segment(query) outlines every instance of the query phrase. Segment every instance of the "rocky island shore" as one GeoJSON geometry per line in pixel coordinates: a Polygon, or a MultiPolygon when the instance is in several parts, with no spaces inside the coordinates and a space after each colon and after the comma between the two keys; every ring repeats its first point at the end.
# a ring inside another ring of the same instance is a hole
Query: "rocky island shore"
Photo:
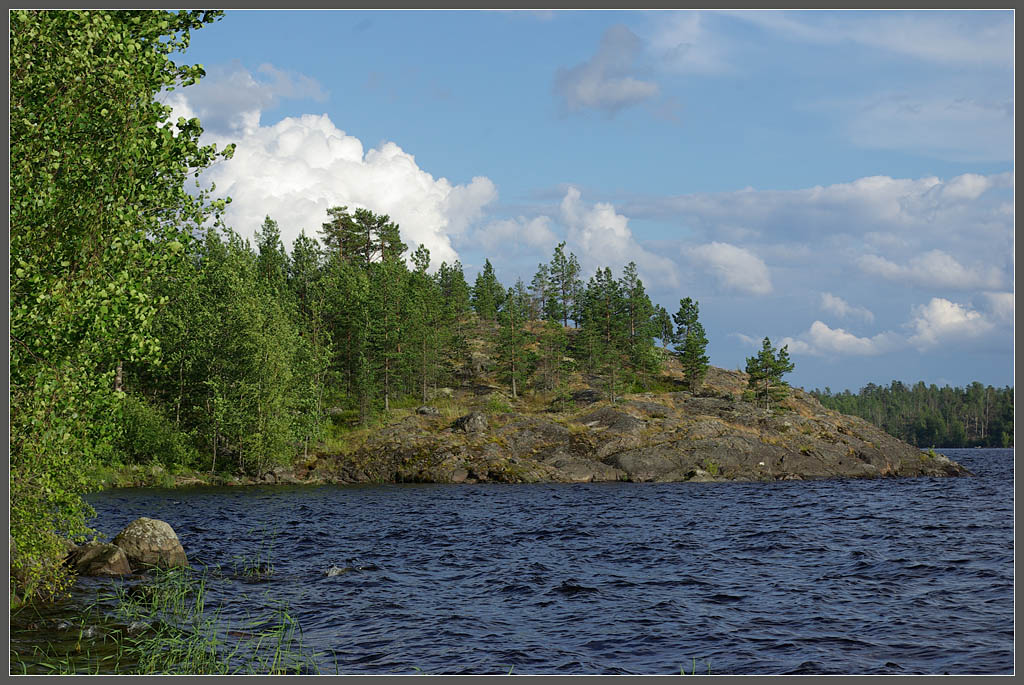
{"type": "Polygon", "coordinates": [[[624,395],[613,404],[595,388],[576,389],[567,407],[530,410],[510,399],[499,386],[472,384],[438,393],[439,401],[408,410],[393,423],[367,434],[341,450],[318,450],[290,467],[277,468],[258,479],[233,483],[391,483],[676,482],[764,481],[848,478],[971,476],[970,471],[940,454],[919,449],[889,435],[864,420],[828,410],[806,392],[795,388],[781,404],[770,411],[745,400],[746,373],[712,367],[699,394],[684,391],[624,395]],[[452,407],[461,409],[452,417],[452,407]]]}

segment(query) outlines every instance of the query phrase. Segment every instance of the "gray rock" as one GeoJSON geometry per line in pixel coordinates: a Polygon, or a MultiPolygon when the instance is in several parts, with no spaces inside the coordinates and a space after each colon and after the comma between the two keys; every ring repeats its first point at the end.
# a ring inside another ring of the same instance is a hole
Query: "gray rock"
{"type": "Polygon", "coordinates": [[[270,473],[272,474],[276,483],[297,484],[303,482],[297,478],[290,467],[275,467],[270,473]]]}
{"type": "Polygon", "coordinates": [[[127,556],[121,548],[113,544],[96,541],[92,541],[78,547],[68,558],[69,563],[73,566],[78,574],[84,576],[117,576],[130,574],[132,570],[127,556]]]}
{"type": "Polygon", "coordinates": [[[132,522],[114,538],[113,543],[123,549],[134,570],[151,566],[166,568],[188,565],[188,561],[179,539],[170,525],[163,521],[142,517],[132,522]]]}
{"type": "Polygon", "coordinates": [[[488,421],[486,416],[479,412],[472,412],[456,420],[453,427],[456,430],[468,433],[474,433],[486,431],[488,428],[488,421]]]}
{"type": "Polygon", "coordinates": [[[416,413],[420,415],[429,416],[438,416],[441,414],[440,410],[435,407],[425,406],[421,406],[416,409],[416,413]]]}
{"type": "Polygon", "coordinates": [[[572,393],[571,400],[577,404],[591,404],[599,401],[602,399],[602,395],[597,391],[590,389],[584,389],[572,393]]]}
{"type": "Polygon", "coordinates": [[[578,418],[577,422],[592,428],[603,428],[620,433],[635,433],[643,430],[646,424],[642,421],[622,412],[609,407],[605,407],[578,418]]]}
{"type": "Polygon", "coordinates": [[[713,482],[717,480],[717,478],[704,469],[699,468],[695,468],[687,474],[687,480],[691,482],[713,482]]]}

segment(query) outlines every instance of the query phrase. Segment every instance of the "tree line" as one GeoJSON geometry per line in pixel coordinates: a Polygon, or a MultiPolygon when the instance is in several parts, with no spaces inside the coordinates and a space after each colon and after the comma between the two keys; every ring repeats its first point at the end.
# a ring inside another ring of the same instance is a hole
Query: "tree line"
{"type": "Polygon", "coordinates": [[[342,206],[330,208],[318,241],[302,233],[286,251],[277,222],[268,216],[256,234],[254,246],[227,227],[186,241],[176,272],[158,283],[156,295],[164,304],[151,325],[163,351],[158,365],[142,359],[123,363],[126,429],[118,444],[125,455],[136,460],[159,458],[170,464],[259,474],[288,461],[323,435],[328,406],[356,425],[368,425],[398,402],[427,402],[438,388],[459,383],[483,372],[498,377],[514,399],[526,391],[550,393],[556,402],[567,400],[569,375],[578,370],[599,377],[607,397],[614,402],[623,392],[650,388],[662,369],[655,336],[678,349],[690,389],[698,390],[707,368],[706,341],[695,301],[684,298],[670,333],[663,326],[664,309],[652,304],[632,262],[617,280],[606,266],[583,284],[576,258],[559,243],[549,264],[541,264],[529,287],[521,279],[509,288],[500,283],[488,259],[470,286],[459,261],[429,273],[430,253],[422,244],[409,256],[398,226],[386,215],[342,206]],[[473,355],[470,340],[483,340],[492,355],[473,355]]]}
{"type": "Polygon", "coordinates": [[[854,394],[847,390],[834,394],[828,386],[823,390],[815,389],[812,393],[824,406],[842,413],[856,415],[878,426],[890,434],[919,447],[1009,447],[1013,445],[1013,388],[1008,386],[1001,389],[975,382],[964,388],[945,386],[941,388],[919,381],[911,386],[895,380],[887,387],[869,383],[854,394]]]}

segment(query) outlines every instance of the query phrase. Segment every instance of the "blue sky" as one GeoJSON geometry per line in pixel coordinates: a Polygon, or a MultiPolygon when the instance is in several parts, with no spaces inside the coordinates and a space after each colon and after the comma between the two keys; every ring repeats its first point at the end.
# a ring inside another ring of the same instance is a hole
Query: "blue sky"
{"type": "Polygon", "coordinates": [[[674,312],[683,296],[699,300],[713,365],[741,369],[766,335],[789,348],[797,368],[788,378],[796,386],[856,390],[870,381],[1013,385],[1014,244],[1013,89],[1013,13],[1009,11],[944,12],[436,11],[235,11],[195,33],[182,61],[204,64],[208,76],[198,85],[167,94],[176,115],[200,116],[210,142],[238,144],[235,158],[207,171],[202,178],[233,199],[226,221],[242,235],[251,236],[267,213],[280,223],[287,245],[302,230],[315,235],[330,205],[363,206],[396,219],[410,245],[426,244],[436,265],[460,258],[471,281],[488,256],[504,284],[528,281],[561,239],[580,258],[587,278],[601,265],[616,271],[635,260],[652,299],[674,312]]]}

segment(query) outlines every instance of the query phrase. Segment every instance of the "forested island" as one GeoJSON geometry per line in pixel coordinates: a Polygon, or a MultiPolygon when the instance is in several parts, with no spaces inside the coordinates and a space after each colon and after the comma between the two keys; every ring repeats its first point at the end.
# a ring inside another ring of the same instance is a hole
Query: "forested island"
{"type": "Polygon", "coordinates": [[[90,510],[80,494],[141,473],[161,484],[208,482],[463,482],[743,480],[967,474],[941,455],[923,453],[856,419],[839,415],[782,380],[794,364],[766,338],[743,372],[710,367],[698,301],[683,296],[675,313],[652,303],[633,263],[584,276],[576,256],[559,243],[528,283],[501,284],[488,260],[470,285],[459,262],[434,265],[424,245],[410,251],[392,219],[366,208],[332,207],[320,225],[285,247],[276,221],[268,215],[251,244],[219,220],[226,203],[209,189],[187,190],[188,179],[233,151],[200,145],[199,120],[166,121],[171,109],[155,99],[163,90],[195,83],[203,68],[177,65],[167,56],[188,46],[189,33],[218,18],[217,12],[17,12],[11,14],[11,215],[10,350],[12,578],[25,595],[60,593],[72,579],[62,560],[66,541],[88,539],[90,510]]]}
{"type": "Polygon", "coordinates": [[[825,406],[836,411],[861,417],[880,427],[893,436],[920,447],[1013,447],[1014,425],[1013,387],[996,388],[975,382],[964,388],[939,387],[918,382],[911,386],[893,380],[889,387],[868,384],[855,394],[848,390],[835,394],[828,387],[823,391],[815,389],[811,394],[825,406]]]}

